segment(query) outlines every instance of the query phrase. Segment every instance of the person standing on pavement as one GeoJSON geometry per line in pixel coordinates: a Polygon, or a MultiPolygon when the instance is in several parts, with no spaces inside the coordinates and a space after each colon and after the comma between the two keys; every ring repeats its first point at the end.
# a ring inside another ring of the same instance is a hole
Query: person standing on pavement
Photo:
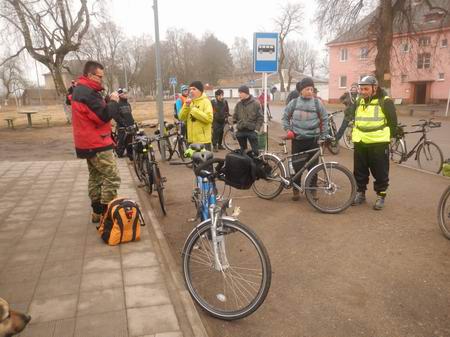
{"type": "Polygon", "coordinates": [[[374,178],[374,189],[377,195],[376,201],[373,207],[376,211],[383,209],[385,201],[386,193],[389,183],[389,147],[390,139],[394,137],[397,124],[397,119],[396,110],[393,102],[379,86],[377,79],[373,76],[364,76],[359,83],[359,88],[360,96],[356,102],[348,108],[350,116],[354,116],[355,121],[352,136],[352,140],[354,144],[354,174],[357,184],[357,193],[353,205],[360,205],[366,201],[365,191],[366,191],[370,173],[374,178]]]}
{"type": "Polygon", "coordinates": [[[77,157],[86,159],[89,172],[88,194],[91,201],[92,213],[92,222],[99,222],[102,214],[106,211],[107,204],[116,197],[121,181],[113,152],[114,141],[111,137],[111,117],[118,114],[119,104],[119,96],[117,92],[112,92],[108,105],[100,94],[103,89],[102,84],[102,79],[104,75],[103,65],[95,61],[88,61],[84,66],[83,74],[78,80],[72,95],[72,121],[74,140],[77,157]]]}
{"type": "MultiPolygon", "coordinates": [[[[282,125],[287,134],[287,138],[292,140],[292,154],[304,151],[315,149],[319,147],[318,142],[319,138],[328,138],[328,114],[324,106],[320,100],[314,97],[314,83],[312,78],[305,78],[295,85],[301,95],[289,102],[284,111],[282,119],[282,125]]],[[[310,153],[307,157],[302,159],[293,157],[293,168],[297,173],[303,166],[315,153],[310,153]]],[[[292,200],[296,201],[299,200],[299,190],[294,187],[292,200]]],[[[301,176],[294,182],[300,186],[301,176]]],[[[312,164],[316,165],[318,160],[312,164]]]]}
{"type": "Polygon", "coordinates": [[[215,90],[215,98],[211,101],[213,109],[213,151],[216,152],[219,150],[223,150],[225,149],[222,145],[225,124],[227,119],[229,116],[229,109],[228,102],[224,98],[224,93],[222,89],[215,90]]]}
{"type": "MultiPolygon", "coordinates": [[[[347,107],[348,108],[356,102],[358,94],[358,85],[357,83],[353,83],[349,92],[344,93],[340,98],[340,101],[345,105],[346,109],[345,111],[348,111],[347,107]]],[[[336,141],[339,141],[342,137],[349,124],[352,120],[353,117],[347,114],[343,116],[345,117],[344,118],[340,127],[337,133],[336,134],[336,141]]]]}
{"type": "Polygon", "coordinates": [[[187,140],[189,144],[195,143],[196,144],[204,144],[207,150],[211,150],[212,127],[213,115],[213,111],[211,103],[207,96],[204,93],[204,89],[203,84],[199,81],[194,81],[189,86],[189,96],[185,101],[179,115],[180,121],[186,122],[187,134],[187,140]]]}
{"type": "Polygon", "coordinates": [[[239,143],[241,151],[245,151],[247,148],[247,141],[249,142],[253,152],[256,154],[258,153],[258,141],[257,134],[260,130],[264,122],[264,118],[260,104],[249,92],[249,87],[243,85],[238,89],[240,100],[235,107],[233,117],[233,124],[236,124],[237,131],[236,133],[236,137],[239,143]]]}
{"type": "Polygon", "coordinates": [[[135,121],[132,114],[132,109],[130,104],[128,101],[127,90],[120,88],[117,92],[119,95],[119,102],[118,113],[116,116],[112,116],[116,122],[118,130],[117,133],[117,140],[116,151],[119,157],[122,157],[125,150],[129,159],[133,161],[132,139],[131,135],[126,132],[123,128],[135,125],[135,121]]]}

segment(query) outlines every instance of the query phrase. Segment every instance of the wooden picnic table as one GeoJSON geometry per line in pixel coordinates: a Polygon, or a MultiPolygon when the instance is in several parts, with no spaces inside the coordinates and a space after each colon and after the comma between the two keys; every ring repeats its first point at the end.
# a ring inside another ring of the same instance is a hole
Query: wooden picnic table
{"type": "Polygon", "coordinates": [[[27,115],[27,119],[28,123],[27,127],[32,128],[32,120],[31,116],[34,114],[38,113],[38,111],[19,111],[18,114],[25,114],[27,115]]]}

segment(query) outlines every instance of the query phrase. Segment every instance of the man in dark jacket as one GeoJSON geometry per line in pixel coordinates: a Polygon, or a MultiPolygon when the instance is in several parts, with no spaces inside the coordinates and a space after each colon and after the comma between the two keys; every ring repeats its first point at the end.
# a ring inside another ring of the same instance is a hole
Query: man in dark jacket
{"type": "Polygon", "coordinates": [[[296,85],[296,89],[292,91],[291,91],[286,99],[286,105],[287,105],[293,100],[299,97],[300,95],[300,83],[302,82],[297,82],[296,85]]]}
{"type": "Polygon", "coordinates": [[[119,99],[119,104],[118,113],[116,116],[112,116],[116,122],[117,126],[117,139],[116,152],[120,158],[123,156],[125,149],[130,160],[132,160],[132,139],[131,135],[126,132],[124,128],[134,125],[135,123],[132,113],[132,108],[128,101],[127,93],[126,89],[118,89],[119,99]]]}
{"type": "Polygon", "coordinates": [[[247,140],[248,140],[254,153],[258,153],[258,145],[257,132],[259,132],[262,125],[263,125],[264,119],[260,104],[249,92],[249,88],[244,85],[238,89],[240,100],[235,107],[233,117],[233,123],[237,125],[237,129],[236,136],[242,150],[247,150],[247,140]]]}
{"type": "Polygon", "coordinates": [[[92,222],[99,222],[101,216],[106,210],[107,204],[117,196],[117,191],[120,186],[120,177],[112,151],[114,143],[111,137],[111,125],[110,121],[113,115],[117,115],[119,97],[117,92],[112,93],[108,105],[99,93],[103,90],[102,79],[104,75],[103,67],[99,62],[89,61],[84,65],[83,75],[78,80],[72,95],[72,121],[75,146],[77,157],[86,159],[89,171],[89,178],[88,191],[93,211],[92,216],[92,222]]]}
{"type": "Polygon", "coordinates": [[[220,149],[221,150],[226,149],[222,145],[223,136],[225,124],[227,119],[229,115],[229,109],[228,102],[224,98],[224,93],[222,89],[218,89],[215,93],[215,98],[211,101],[213,109],[213,151],[216,152],[220,149]]]}

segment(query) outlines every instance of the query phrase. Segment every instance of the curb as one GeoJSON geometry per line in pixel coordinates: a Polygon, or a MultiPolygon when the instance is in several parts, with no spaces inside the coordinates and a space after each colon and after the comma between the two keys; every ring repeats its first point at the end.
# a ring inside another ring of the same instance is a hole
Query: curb
{"type": "MultiPolygon", "coordinates": [[[[182,276],[172,254],[168,243],[161,228],[161,226],[154,212],[153,207],[148,199],[148,194],[141,189],[139,189],[136,184],[136,188],[143,210],[143,215],[145,219],[150,236],[155,246],[154,248],[157,256],[161,263],[161,268],[164,274],[164,278],[180,324],[180,328],[183,333],[183,337],[208,337],[208,335],[194,303],[188,291],[186,290],[182,276]]],[[[132,169],[127,165],[134,182],[136,183],[136,178],[132,169]]]]}

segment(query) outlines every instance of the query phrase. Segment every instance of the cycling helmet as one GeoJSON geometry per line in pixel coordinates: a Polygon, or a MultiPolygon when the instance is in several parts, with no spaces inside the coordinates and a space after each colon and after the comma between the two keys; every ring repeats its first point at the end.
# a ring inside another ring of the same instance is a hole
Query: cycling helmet
{"type": "Polygon", "coordinates": [[[361,85],[370,85],[375,86],[373,85],[378,85],[378,81],[377,81],[376,77],[372,76],[373,75],[370,75],[362,77],[358,84],[361,85]]]}

